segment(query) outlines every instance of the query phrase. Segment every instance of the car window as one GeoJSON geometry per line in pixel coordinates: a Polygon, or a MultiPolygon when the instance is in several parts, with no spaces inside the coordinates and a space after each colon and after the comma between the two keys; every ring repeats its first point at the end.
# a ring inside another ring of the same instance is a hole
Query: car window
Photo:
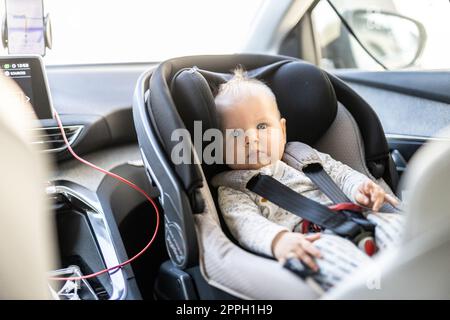
{"type": "Polygon", "coordinates": [[[345,68],[356,68],[368,70],[398,69],[413,70],[450,69],[450,42],[446,39],[450,39],[450,2],[446,0],[422,0],[418,1],[400,0],[366,0],[362,1],[346,0],[321,0],[312,11],[312,20],[320,54],[320,66],[328,69],[345,68]]]}
{"type": "Polygon", "coordinates": [[[52,25],[53,48],[48,50],[44,59],[47,64],[69,64],[159,61],[176,56],[196,54],[221,54],[238,52],[246,40],[254,19],[265,0],[192,0],[188,1],[178,0],[157,0],[153,1],[143,0],[116,1],[104,0],[44,0],[44,13],[50,13],[52,25]]]}

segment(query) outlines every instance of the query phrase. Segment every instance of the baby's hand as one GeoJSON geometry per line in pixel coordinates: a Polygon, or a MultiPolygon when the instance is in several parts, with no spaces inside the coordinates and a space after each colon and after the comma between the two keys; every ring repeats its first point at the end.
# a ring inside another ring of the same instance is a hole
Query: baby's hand
{"type": "Polygon", "coordinates": [[[389,203],[395,207],[398,205],[398,201],[393,197],[385,192],[382,188],[371,180],[368,180],[361,184],[355,197],[356,202],[361,205],[368,207],[371,207],[373,211],[378,211],[385,202],[389,203]]]}
{"type": "Polygon", "coordinates": [[[312,269],[316,271],[319,269],[313,258],[315,257],[320,258],[322,257],[320,251],[311,243],[320,238],[320,233],[305,235],[298,233],[283,231],[278,234],[273,241],[272,246],[273,252],[276,259],[283,263],[287,258],[295,257],[301,260],[312,269]]]}

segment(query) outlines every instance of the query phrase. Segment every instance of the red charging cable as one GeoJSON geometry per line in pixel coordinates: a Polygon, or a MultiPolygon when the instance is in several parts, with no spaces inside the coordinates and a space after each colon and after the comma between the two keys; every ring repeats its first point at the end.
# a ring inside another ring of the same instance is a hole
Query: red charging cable
{"type": "Polygon", "coordinates": [[[131,258],[115,266],[90,274],[78,277],[50,277],[49,280],[73,281],[92,278],[108,272],[114,270],[121,268],[125,265],[130,263],[135,260],[143,254],[151,245],[154,241],[157,235],[158,229],[159,231],[160,216],[158,208],[154,201],[146,192],[136,185],[128,180],[118,175],[101,168],[82,158],[75,153],[71,147],[66,136],[60,117],[56,110],[53,110],[57,123],[62,135],[67,148],[73,157],[88,166],[105,174],[110,176],[115,179],[126,184],[144,196],[152,205],[155,210],[156,214],[156,225],[155,230],[152,237],[146,246],[139,252],[131,258]]]}

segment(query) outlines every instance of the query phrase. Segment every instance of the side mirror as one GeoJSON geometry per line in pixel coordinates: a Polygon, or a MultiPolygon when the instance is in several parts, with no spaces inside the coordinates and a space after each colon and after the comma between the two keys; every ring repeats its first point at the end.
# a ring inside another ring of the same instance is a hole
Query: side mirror
{"type": "Polygon", "coordinates": [[[425,29],[421,23],[410,18],[394,13],[380,11],[362,10],[355,10],[353,11],[347,11],[344,16],[352,29],[363,45],[369,52],[389,69],[399,69],[408,67],[414,64],[421,55],[426,42],[427,37],[425,29]]]}

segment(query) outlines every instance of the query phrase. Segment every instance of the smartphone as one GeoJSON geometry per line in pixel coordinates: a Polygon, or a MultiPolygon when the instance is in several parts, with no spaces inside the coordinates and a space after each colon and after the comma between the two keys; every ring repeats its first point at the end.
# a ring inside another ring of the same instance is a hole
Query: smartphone
{"type": "Polygon", "coordinates": [[[30,54],[45,55],[45,36],[44,19],[43,0],[5,0],[7,32],[8,36],[8,50],[9,54],[30,54]]]}

